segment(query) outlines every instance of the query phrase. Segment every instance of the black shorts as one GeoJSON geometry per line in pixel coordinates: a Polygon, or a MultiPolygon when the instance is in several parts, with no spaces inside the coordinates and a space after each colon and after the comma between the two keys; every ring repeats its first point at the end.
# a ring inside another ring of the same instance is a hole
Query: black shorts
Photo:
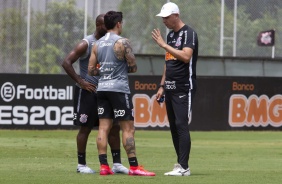
{"type": "Polygon", "coordinates": [[[75,125],[82,126],[87,126],[91,128],[98,126],[99,126],[99,121],[97,107],[97,94],[93,92],[93,93],[90,92],[86,90],[80,88],[76,86],[75,88],[74,99],[74,116],[73,120],[75,125]]]}
{"type": "Polygon", "coordinates": [[[115,121],[122,120],[134,120],[133,113],[133,107],[132,100],[130,94],[121,93],[119,92],[115,92],[99,91],[97,92],[98,102],[98,114],[100,119],[103,118],[117,120],[115,121]]]}

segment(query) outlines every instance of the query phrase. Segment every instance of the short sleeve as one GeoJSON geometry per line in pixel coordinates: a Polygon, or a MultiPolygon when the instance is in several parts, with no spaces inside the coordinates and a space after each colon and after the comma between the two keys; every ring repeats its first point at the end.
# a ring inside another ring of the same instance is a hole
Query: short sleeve
{"type": "Polygon", "coordinates": [[[197,33],[193,30],[189,28],[185,30],[184,31],[183,38],[184,42],[183,44],[183,48],[186,47],[192,48],[194,50],[196,45],[197,39],[197,33]]]}

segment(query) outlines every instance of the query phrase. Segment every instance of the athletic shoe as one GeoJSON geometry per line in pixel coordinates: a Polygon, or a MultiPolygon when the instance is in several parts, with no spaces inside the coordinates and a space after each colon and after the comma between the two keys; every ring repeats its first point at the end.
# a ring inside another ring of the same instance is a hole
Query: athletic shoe
{"type": "Polygon", "coordinates": [[[151,172],[148,171],[143,168],[143,166],[139,166],[135,167],[134,166],[130,166],[129,175],[144,176],[155,176],[155,173],[151,172]]]}
{"type": "Polygon", "coordinates": [[[92,174],[96,172],[94,171],[86,165],[78,164],[77,169],[77,173],[92,174]]]}
{"type": "Polygon", "coordinates": [[[114,174],[111,170],[111,168],[107,165],[101,165],[100,168],[100,175],[110,175],[114,174]]]}
{"type": "Polygon", "coordinates": [[[164,174],[164,175],[171,176],[190,176],[190,170],[189,168],[185,170],[185,168],[184,170],[180,164],[175,164],[174,167],[175,168],[171,171],[164,174]]]}
{"type": "Polygon", "coordinates": [[[119,163],[114,163],[112,168],[112,172],[114,173],[118,173],[127,174],[129,173],[129,171],[126,167],[119,163]]]}

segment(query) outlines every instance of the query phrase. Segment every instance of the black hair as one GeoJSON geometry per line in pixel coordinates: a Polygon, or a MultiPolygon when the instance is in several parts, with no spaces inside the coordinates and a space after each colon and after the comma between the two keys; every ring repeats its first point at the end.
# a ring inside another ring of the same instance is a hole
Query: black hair
{"type": "Polygon", "coordinates": [[[105,26],[107,29],[108,30],[113,29],[116,25],[118,22],[122,22],[123,17],[122,12],[121,12],[110,11],[106,13],[104,17],[104,22],[105,26]]]}
{"type": "Polygon", "coordinates": [[[100,21],[102,19],[104,19],[105,14],[101,14],[97,16],[96,19],[96,23],[100,21]]]}

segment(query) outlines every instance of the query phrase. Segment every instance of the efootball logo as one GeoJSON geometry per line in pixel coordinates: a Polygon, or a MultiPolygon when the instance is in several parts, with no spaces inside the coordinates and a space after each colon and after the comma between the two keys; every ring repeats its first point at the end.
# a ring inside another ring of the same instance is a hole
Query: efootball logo
{"type": "Polygon", "coordinates": [[[3,84],[1,88],[1,97],[5,102],[9,102],[12,101],[15,96],[16,90],[15,92],[15,88],[13,84],[9,82],[7,82],[3,84]]]}

